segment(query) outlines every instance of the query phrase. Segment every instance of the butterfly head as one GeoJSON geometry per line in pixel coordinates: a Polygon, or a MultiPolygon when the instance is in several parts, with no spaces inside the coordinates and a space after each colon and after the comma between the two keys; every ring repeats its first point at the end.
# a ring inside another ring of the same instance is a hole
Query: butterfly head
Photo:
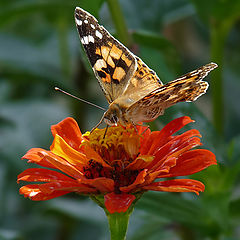
{"type": "Polygon", "coordinates": [[[105,112],[104,116],[104,120],[107,125],[112,126],[117,126],[118,122],[121,121],[122,112],[119,106],[117,105],[119,104],[112,104],[114,105],[110,105],[108,110],[105,112]]]}

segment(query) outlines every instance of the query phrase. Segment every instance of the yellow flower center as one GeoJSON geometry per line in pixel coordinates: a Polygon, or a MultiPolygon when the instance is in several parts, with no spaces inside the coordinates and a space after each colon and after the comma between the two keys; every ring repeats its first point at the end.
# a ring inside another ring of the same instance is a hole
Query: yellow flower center
{"type": "MultiPolygon", "coordinates": [[[[121,126],[112,127],[101,129],[96,129],[92,132],[86,132],[83,136],[89,140],[88,144],[105,160],[108,164],[112,166],[116,164],[120,165],[124,168],[125,167],[136,158],[139,152],[140,144],[140,135],[136,133],[135,128],[125,128],[121,126]]],[[[85,144],[84,142],[81,144],[85,144]]]]}
{"type": "MultiPolygon", "coordinates": [[[[81,143],[81,146],[87,146],[95,150],[107,164],[111,166],[111,168],[105,166],[100,162],[90,159],[88,163],[84,168],[84,176],[91,179],[96,178],[102,177],[106,177],[114,180],[115,193],[119,193],[122,186],[127,186],[133,183],[138,175],[138,173],[143,169],[137,169],[133,170],[125,168],[137,158],[139,154],[141,135],[139,135],[133,127],[126,127],[118,126],[116,127],[111,127],[103,129],[96,129],[92,132],[86,132],[83,136],[86,140],[81,143]]],[[[148,157],[145,156],[146,159],[153,159],[152,155],[148,157]]]]}

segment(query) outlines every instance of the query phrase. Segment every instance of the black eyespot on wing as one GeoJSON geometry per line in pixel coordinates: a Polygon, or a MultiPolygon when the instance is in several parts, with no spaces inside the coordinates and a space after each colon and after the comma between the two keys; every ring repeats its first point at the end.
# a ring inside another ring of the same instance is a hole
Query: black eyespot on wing
{"type": "Polygon", "coordinates": [[[98,75],[102,78],[106,78],[106,73],[102,71],[97,71],[98,75]]]}

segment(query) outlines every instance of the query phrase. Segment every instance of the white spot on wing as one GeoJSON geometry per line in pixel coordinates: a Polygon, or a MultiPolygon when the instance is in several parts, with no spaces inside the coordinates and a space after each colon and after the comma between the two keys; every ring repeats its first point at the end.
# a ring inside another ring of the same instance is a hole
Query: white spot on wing
{"type": "Polygon", "coordinates": [[[76,18],[76,21],[77,25],[81,26],[82,25],[82,21],[76,18]]]}
{"type": "Polygon", "coordinates": [[[88,44],[89,43],[89,39],[88,36],[84,36],[83,38],[84,44],[88,44]]]}
{"type": "Polygon", "coordinates": [[[89,35],[88,39],[90,40],[88,41],[94,43],[94,39],[93,36],[89,35]]]}
{"type": "Polygon", "coordinates": [[[95,26],[92,24],[90,24],[93,29],[95,29],[95,26]]]}
{"type": "Polygon", "coordinates": [[[95,33],[98,38],[102,39],[103,36],[102,35],[97,29],[95,33]]]}
{"type": "Polygon", "coordinates": [[[84,23],[88,24],[88,19],[87,21],[85,18],[84,23]]]}

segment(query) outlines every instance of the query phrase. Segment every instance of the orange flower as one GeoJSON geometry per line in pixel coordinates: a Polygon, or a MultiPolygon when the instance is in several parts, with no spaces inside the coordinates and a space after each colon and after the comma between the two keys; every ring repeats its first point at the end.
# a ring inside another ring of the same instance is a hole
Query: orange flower
{"type": "Polygon", "coordinates": [[[110,213],[119,212],[125,212],[136,198],[138,194],[149,190],[171,192],[193,192],[198,193],[204,190],[204,186],[200,181],[189,179],[172,179],[157,181],[161,178],[168,178],[189,175],[200,171],[211,165],[216,163],[215,155],[210,151],[202,149],[190,150],[193,148],[201,145],[200,140],[201,134],[195,129],[189,130],[179,135],[172,135],[188,123],[193,122],[190,118],[185,116],[174,120],[169,123],[160,131],[152,132],[144,126],[137,126],[137,131],[132,127],[126,127],[118,126],[109,128],[104,139],[105,129],[96,129],[92,133],[88,132],[84,134],[81,133],[75,120],[71,118],[67,118],[51,128],[54,139],[49,151],[39,148],[30,149],[23,157],[31,162],[54,170],[42,168],[35,168],[27,169],[18,176],[18,181],[41,182],[46,182],[42,184],[32,184],[24,186],[20,188],[20,193],[34,201],[51,199],[72,192],[94,196],[104,196],[104,201],[105,207],[110,213]]]}

